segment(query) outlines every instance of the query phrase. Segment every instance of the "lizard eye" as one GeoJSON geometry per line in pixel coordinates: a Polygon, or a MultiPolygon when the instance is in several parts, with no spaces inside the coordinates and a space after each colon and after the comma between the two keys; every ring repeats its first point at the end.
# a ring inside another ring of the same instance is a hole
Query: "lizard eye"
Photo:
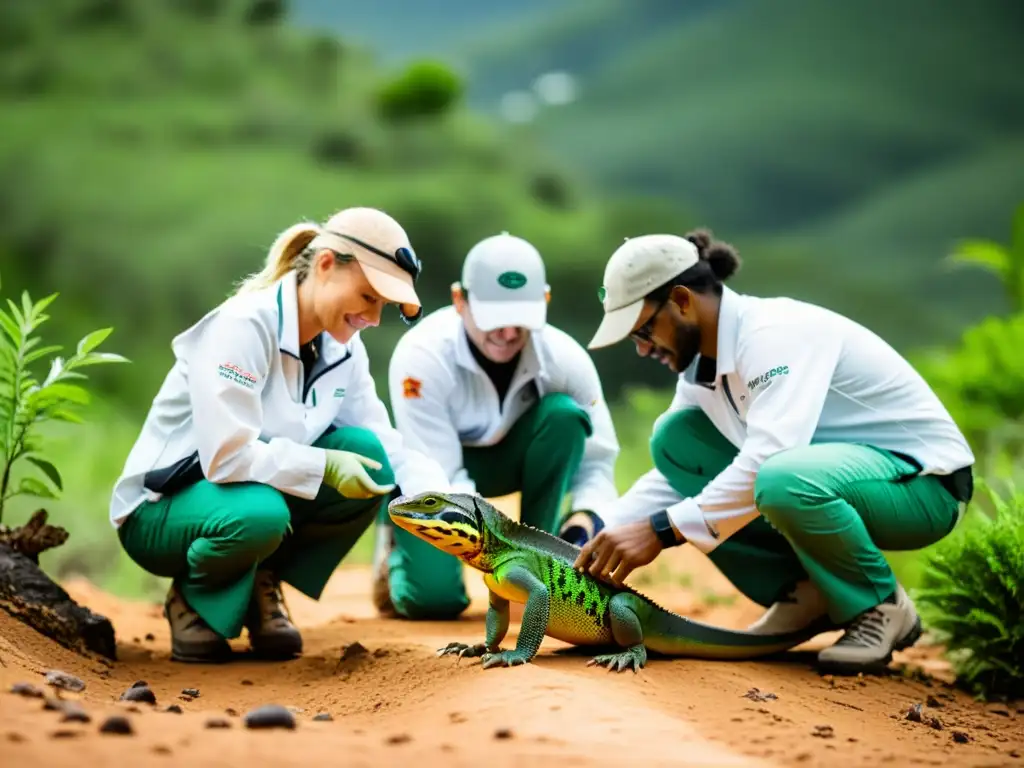
{"type": "Polygon", "coordinates": [[[432,507],[437,505],[437,499],[433,497],[430,497],[424,500],[424,506],[432,507]]]}

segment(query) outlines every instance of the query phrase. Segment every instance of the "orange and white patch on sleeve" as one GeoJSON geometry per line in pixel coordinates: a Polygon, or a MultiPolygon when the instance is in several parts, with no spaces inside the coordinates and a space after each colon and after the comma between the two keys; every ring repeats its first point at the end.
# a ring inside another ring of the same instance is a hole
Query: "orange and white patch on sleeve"
{"type": "Polygon", "coordinates": [[[421,398],[421,392],[422,382],[419,380],[408,375],[403,381],[403,394],[404,398],[409,399],[421,398]]]}

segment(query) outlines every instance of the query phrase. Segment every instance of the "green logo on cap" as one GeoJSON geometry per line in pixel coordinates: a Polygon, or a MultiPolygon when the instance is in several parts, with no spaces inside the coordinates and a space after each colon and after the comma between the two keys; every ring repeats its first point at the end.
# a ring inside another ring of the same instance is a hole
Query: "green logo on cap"
{"type": "Polygon", "coordinates": [[[603,303],[606,298],[606,290],[603,285],[598,288],[597,294],[599,299],[603,303]]]}
{"type": "Polygon", "coordinates": [[[517,289],[522,287],[526,284],[527,280],[526,276],[521,273],[514,271],[508,271],[498,275],[497,282],[502,286],[509,289],[517,289]]]}

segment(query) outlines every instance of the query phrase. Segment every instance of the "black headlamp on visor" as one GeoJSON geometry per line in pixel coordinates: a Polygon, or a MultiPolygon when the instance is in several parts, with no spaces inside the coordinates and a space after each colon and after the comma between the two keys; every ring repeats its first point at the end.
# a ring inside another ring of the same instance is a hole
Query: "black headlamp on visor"
{"type": "MultiPolygon", "coordinates": [[[[420,259],[411,248],[402,246],[397,249],[394,254],[390,254],[377,248],[372,245],[352,236],[334,232],[336,236],[347,240],[377,255],[396,263],[401,269],[411,276],[414,282],[418,279],[422,270],[422,265],[420,259]]],[[[404,323],[411,326],[424,314],[422,306],[418,307],[416,313],[411,316],[407,315],[400,304],[399,309],[400,316],[404,323]]]]}

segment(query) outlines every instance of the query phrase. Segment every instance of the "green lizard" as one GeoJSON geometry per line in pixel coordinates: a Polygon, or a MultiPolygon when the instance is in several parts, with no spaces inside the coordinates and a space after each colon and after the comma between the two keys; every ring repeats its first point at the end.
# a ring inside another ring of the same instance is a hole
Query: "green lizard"
{"type": "Polygon", "coordinates": [[[714,659],[743,659],[770,654],[794,647],[830,627],[818,626],[788,634],[765,635],[729,630],[690,620],[667,610],[629,586],[616,586],[573,568],[579,548],[559,538],[511,519],[483,499],[472,495],[425,492],[412,497],[397,498],[389,504],[388,513],[395,524],[482,572],[489,594],[485,643],[470,645],[454,642],[438,650],[439,655],[482,656],[482,667],[513,666],[530,662],[536,655],[545,635],[579,646],[608,646],[624,650],[594,657],[588,662],[620,671],[630,668],[635,672],[646,664],[648,649],[662,655],[714,659]],[[509,651],[499,648],[509,629],[509,601],[525,604],[517,646],[509,651]]]}

